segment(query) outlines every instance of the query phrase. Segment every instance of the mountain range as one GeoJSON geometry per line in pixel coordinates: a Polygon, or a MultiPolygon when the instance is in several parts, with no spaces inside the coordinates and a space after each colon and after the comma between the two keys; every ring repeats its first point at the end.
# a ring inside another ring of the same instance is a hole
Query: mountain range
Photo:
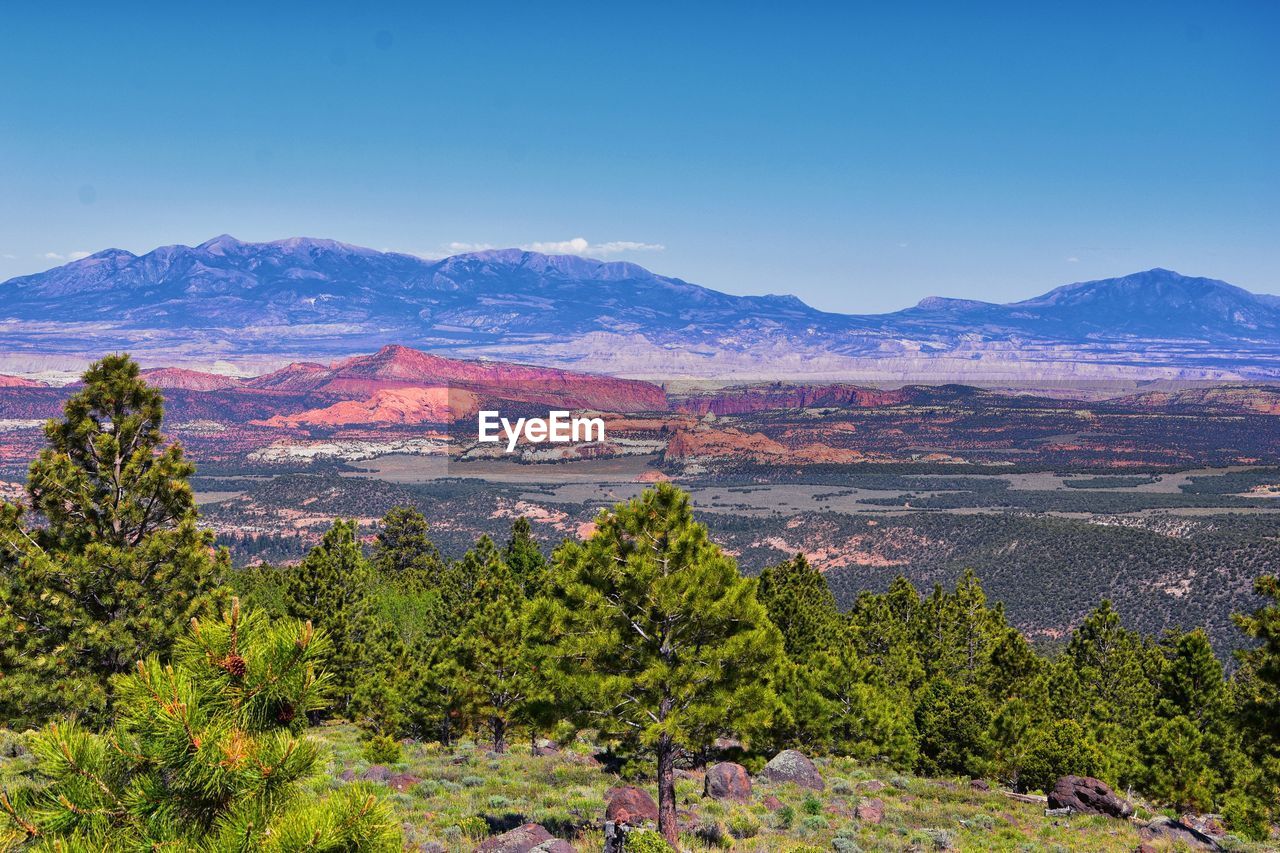
{"type": "Polygon", "coordinates": [[[1010,305],[933,297],[902,311],[875,316],[822,312],[789,295],[734,296],[651,272],[638,265],[505,249],[431,260],[307,237],[253,244],[224,235],[194,246],[166,246],[141,255],[113,248],[41,273],[0,282],[0,367],[6,373],[31,375],[75,369],[105,351],[127,349],[147,364],[251,374],[296,360],[340,358],[396,343],[455,357],[495,359],[647,378],[951,380],[1139,379],[1262,379],[1280,376],[1280,297],[1251,293],[1224,282],[1156,268],[1118,278],[1073,284],[1010,305]]]}

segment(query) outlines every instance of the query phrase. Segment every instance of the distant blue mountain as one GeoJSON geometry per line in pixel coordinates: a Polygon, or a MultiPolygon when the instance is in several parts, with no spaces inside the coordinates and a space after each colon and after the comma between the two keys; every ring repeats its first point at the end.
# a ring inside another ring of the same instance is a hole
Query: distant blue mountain
{"type": "MultiPolygon", "coordinates": [[[[471,253],[433,261],[306,237],[249,244],[224,235],[195,246],[166,246],[143,255],[112,248],[51,270],[0,283],[0,313],[10,350],[71,352],[121,348],[180,357],[279,354],[325,356],[367,351],[391,342],[460,355],[488,355],[634,373],[715,376],[717,372],[834,375],[874,363],[905,376],[927,359],[944,359],[953,372],[965,363],[1089,365],[1119,369],[1163,368],[1273,375],[1280,364],[1280,299],[1243,290],[1220,281],[1155,269],[1114,279],[1072,284],[1012,305],[931,297],[906,310],[880,315],[843,315],[818,311],[793,296],[733,296],[651,272],[634,264],[545,255],[513,249],[471,253]]],[[[1063,366],[1039,373],[1074,372],[1063,366]]]]}

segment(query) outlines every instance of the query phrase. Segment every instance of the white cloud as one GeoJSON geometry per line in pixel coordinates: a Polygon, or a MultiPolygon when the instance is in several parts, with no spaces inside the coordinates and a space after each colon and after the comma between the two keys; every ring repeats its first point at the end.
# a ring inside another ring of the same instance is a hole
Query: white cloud
{"type": "Polygon", "coordinates": [[[491,250],[496,248],[493,244],[485,243],[455,242],[448,243],[445,248],[450,255],[485,251],[491,250]]]}
{"type": "Polygon", "coordinates": [[[65,260],[65,256],[59,253],[53,252],[46,252],[43,256],[44,259],[49,260],[65,260]]]}
{"type": "Polygon", "coordinates": [[[90,251],[78,250],[70,253],[68,256],[70,260],[76,260],[88,257],[92,254],[90,251]]]}
{"type": "MultiPolygon", "coordinates": [[[[577,237],[568,240],[556,241],[537,241],[517,246],[521,250],[553,255],[575,255],[587,257],[602,257],[631,252],[664,251],[665,245],[632,241],[611,241],[595,244],[582,237],[577,237]]],[[[455,241],[443,245],[437,250],[410,250],[401,252],[429,260],[433,260],[454,255],[490,251],[501,247],[492,243],[455,241]]]]}
{"type": "Polygon", "coordinates": [[[1078,257],[1072,256],[1065,260],[1069,263],[1078,263],[1079,261],[1078,257]]]}
{"type": "Polygon", "coordinates": [[[599,257],[628,252],[661,251],[665,249],[664,245],[630,241],[612,241],[594,245],[581,236],[569,240],[531,243],[519,247],[525,250],[546,254],[564,254],[599,257]]]}
{"type": "Polygon", "coordinates": [[[16,260],[18,256],[6,253],[1,256],[7,260],[16,260]]]}
{"type": "Polygon", "coordinates": [[[72,261],[82,259],[89,256],[91,252],[80,250],[66,253],[54,252],[47,252],[42,255],[43,259],[51,261],[72,261]]]}

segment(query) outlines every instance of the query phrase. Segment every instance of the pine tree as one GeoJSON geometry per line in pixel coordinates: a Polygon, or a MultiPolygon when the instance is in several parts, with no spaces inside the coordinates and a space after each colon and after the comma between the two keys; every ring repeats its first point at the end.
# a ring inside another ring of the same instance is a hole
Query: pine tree
{"type": "Polygon", "coordinates": [[[595,533],[585,542],[567,542],[554,553],[548,592],[536,601],[535,612],[540,639],[552,648],[547,656],[560,695],[572,704],[576,717],[608,737],[633,736],[656,757],[660,831],[674,847],[678,842],[674,777],[677,750],[704,748],[718,735],[747,734],[768,722],[776,703],[772,682],[783,658],[781,637],[755,596],[755,582],[741,577],[733,561],[708,539],[706,528],[694,521],[688,495],[667,483],[597,517],[595,533]]]}
{"type": "Polygon", "coordinates": [[[334,690],[332,707],[337,713],[355,718],[362,713],[373,713],[378,703],[390,700],[393,695],[392,677],[403,652],[389,626],[379,623],[375,617],[373,592],[374,574],[357,538],[357,523],[353,520],[337,520],[289,576],[286,585],[287,610],[290,617],[311,622],[327,634],[332,649],[329,664],[334,690]]]}
{"type": "Polygon", "coordinates": [[[0,628],[9,632],[0,648],[0,716],[12,725],[30,725],[72,710],[88,722],[105,720],[112,700],[111,676],[129,670],[137,659],[152,654],[167,655],[188,619],[214,614],[225,599],[219,584],[230,562],[225,551],[214,551],[212,532],[198,527],[194,497],[188,482],[193,470],[177,443],[166,444],[162,434],[163,402],[160,393],[140,379],[139,368],[127,355],[113,355],[93,364],[83,376],[84,386],[65,403],[63,419],[50,421],[44,429],[48,445],[31,466],[27,484],[28,508],[43,522],[41,526],[27,526],[22,506],[0,506],[0,628]]]}
{"type": "Polygon", "coordinates": [[[383,518],[374,543],[371,562],[375,570],[398,589],[407,590],[438,585],[443,564],[438,551],[429,536],[429,525],[422,513],[412,507],[398,506],[391,509],[383,518]]]}
{"type": "Polygon", "coordinates": [[[817,696],[817,705],[808,718],[810,724],[820,727],[816,740],[834,754],[885,763],[901,768],[911,768],[917,759],[917,744],[910,709],[882,685],[876,672],[858,657],[847,627],[824,649],[816,651],[811,660],[802,665],[808,676],[809,687],[817,696]]]}
{"type": "Polygon", "coordinates": [[[303,794],[301,784],[321,770],[322,759],[318,744],[298,734],[306,713],[323,706],[327,678],[318,668],[326,651],[326,639],[305,622],[269,619],[252,612],[241,613],[237,601],[221,620],[192,620],[190,631],[175,647],[171,665],[153,656],[137,663],[132,673],[116,677],[117,719],[108,734],[94,734],[77,722],[52,723],[32,743],[42,774],[51,780],[47,789],[12,798],[0,793],[0,810],[28,840],[59,850],[129,851],[146,849],[291,851],[297,850],[398,851],[400,835],[386,807],[372,792],[353,785],[320,801],[303,794]]]}
{"type": "MultiPolygon", "coordinates": [[[[1255,592],[1266,601],[1251,614],[1236,616],[1236,622],[1246,635],[1256,641],[1256,647],[1238,654],[1242,665],[1237,677],[1239,698],[1238,723],[1243,733],[1243,744],[1257,769],[1256,777],[1250,781],[1247,797],[1251,803],[1238,807],[1241,812],[1255,811],[1266,814],[1273,820],[1280,817],[1280,576],[1261,576],[1255,583],[1255,592]]],[[[1256,836],[1263,821],[1254,819],[1251,830],[1256,836]]]]}
{"type": "Polygon", "coordinates": [[[1088,729],[1088,734],[1100,749],[1104,763],[1100,771],[1108,781],[1126,786],[1141,781],[1142,767],[1135,732],[1141,732],[1152,717],[1163,659],[1157,647],[1143,641],[1141,636],[1124,628],[1110,601],[1103,600],[1074,632],[1063,657],[1063,669],[1055,670],[1055,675],[1070,670],[1069,682],[1057,681],[1053,693],[1065,705],[1074,706],[1076,718],[1088,729]]]}
{"type": "Polygon", "coordinates": [[[797,554],[794,558],[765,569],[759,577],[757,596],[768,612],[770,619],[782,633],[786,652],[793,661],[802,662],[818,652],[831,647],[841,630],[843,620],[837,608],[835,597],[822,574],[811,566],[803,554],[797,554]]]}
{"type": "Polygon", "coordinates": [[[493,751],[501,753],[506,751],[509,733],[513,723],[521,719],[527,703],[531,701],[536,684],[527,641],[524,609],[527,602],[521,580],[493,548],[485,548],[487,560],[477,579],[467,611],[470,615],[452,644],[452,654],[457,665],[455,675],[461,686],[460,691],[474,718],[483,720],[491,735],[493,751]]]}
{"type": "Polygon", "coordinates": [[[548,562],[532,533],[532,528],[528,519],[522,515],[513,522],[510,534],[503,553],[503,560],[521,586],[525,596],[534,597],[541,591],[544,584],[548,562]]]}
{"type": "Polygon", "coordinates": [[[859,595],[849,615],[853,641],[859,657],[875,669],[882,683],[904,703],[923,685],[925,668],[921,656],[921,636],[922,606],[918,592],[905,577],[899,575],[891,583],[887,592],[882,595],[865,592],[859,595]]]}

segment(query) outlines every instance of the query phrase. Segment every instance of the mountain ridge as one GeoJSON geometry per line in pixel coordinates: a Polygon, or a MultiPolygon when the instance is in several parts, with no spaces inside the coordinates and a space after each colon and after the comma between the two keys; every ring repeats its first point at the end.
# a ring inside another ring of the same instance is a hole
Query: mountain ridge
{"type": "Polygon", "coordinates": [[[0,283],[0,314],[14,353],[59,353],[133,349],[150,364],[193,366],[234,355],[274,359],[277,364],[345,356],[398,343],[450,356],[491,358],[634,376],[744,378],[867,378],[878,373],[888,378],[1149,377],[1208,379],[1280,377],[1280,297],[1256,294],[1222,281],[1156,268],[1115,278],[1073,283],[1009,304],[935,296],[888,314],[840,314],[818,310],[792,295],[736,296],[647,270],[634,263],[498,248],[431,260],[318,238],[293,238],[253,244],[223,234],[192,247],[175,243],[140,255],[111,248],[46,271],[0,283]]]}

